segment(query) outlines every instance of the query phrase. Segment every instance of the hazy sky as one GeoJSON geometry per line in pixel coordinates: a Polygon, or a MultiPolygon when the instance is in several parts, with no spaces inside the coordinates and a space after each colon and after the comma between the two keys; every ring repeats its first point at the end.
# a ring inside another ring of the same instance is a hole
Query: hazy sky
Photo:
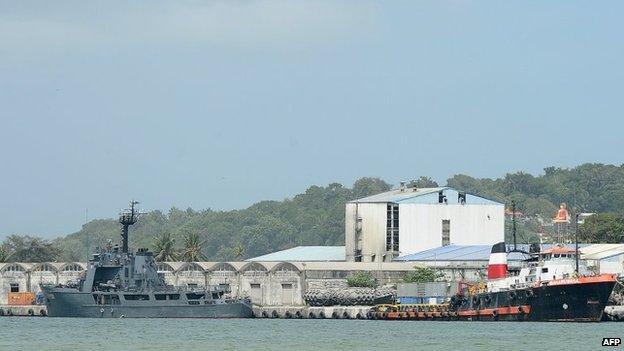
{"type": "Polygon", "coordinates": [[[482,177],[497,177],[511,171],[523,170],[538,174],[544,166],[572,166],[585,162],[623,163],[624,2],[534,1],[287,1],[150,1],[136,2],[88,1],[0,1],[0,238],[12,233],[35,234],[51,237],[79,230],[88,207],[90,218],[113,217],[132,198],[141,200],[143,209],[167,209],[172,206],[223,209],[242,208],[262,199],[282,199],[305,190],[307,186],[337,181],[349,185],[360,176],[378,176],[392,182],[428,174],[442,183],[456,172],[482,177]]]}

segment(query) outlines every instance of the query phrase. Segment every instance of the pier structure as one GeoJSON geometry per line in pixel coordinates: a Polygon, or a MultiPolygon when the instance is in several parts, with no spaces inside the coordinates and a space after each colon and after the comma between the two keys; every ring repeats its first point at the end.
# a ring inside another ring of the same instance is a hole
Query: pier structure
{"type": "MultiPolygon", "coordinates": [[[[393,284],[402,281],[406,273],[414,270],[415,264],[411,262],[371,263],[349,262],[268,262],[249,261],[245,262],[158,262],[158,272],[162,274],[168,284],[175,286],[187,286],[200,288],[222,284],[226,284],[230,286],[232,296],[249,296],[254,304],[260,306],[305,306],[303,296],[308,290],[347,287],[347,278],[361,272],[371,272],[380,285],[393,284]]],[[[7,295],[11,292],[40,292],[40,284],[67,284],[78,279],[86,269],[86,264],[82,262],[66,262],[62,263],[0,263],[0,304],[8,304],[7,295]]],[[[454,280],[465,278],[477,281],[485,272],[486,262],[450,264],[444,268],[445,275],[454,280]]]]}
{"type": "MultiPolygon", "coordinates": [[[[332,287],[347,287],[346,278],[362,271],[372,271],[381,284],[391,283],[400,281],[406,272],[413,270],[413,265],[405,262],[385,263],[380,267],[375,264],[359,264],[343,262],[262,262],[251,261],[247,262],[158,262],[158,272],[163,275],[167,283],[174,286],[204,287],[225,284],[230,286],[232,296],[246,296],[251,298],[253,303],[261,306],[304,305],[303,295],[309,289],[332,287]]],[[[67,284],[78,280],[86,269],[86,264],[82,262],[60,263],[0,263],[0,304],[8,304],[8,294],[12,292],[40,292],[40,284],[67,284]]]]}
{"type": "MultiPolygon", "coordinates": [[[[240,262],[160,262],[157,267],[159,273],[163,275],[167,283],[174,286],[187,286],[200,288],[222,284],[229,285],[233,296],[240,297],[245,296],[250,297],[256,306],[299,306],[306,305],[303,297],[309,290],[346,287],[348,278],[360,272],[370,272],[380,286],[402,282],[406,273],[414,271],[415,267],[431,267],[443,274],[446,281],[480,281],[486,275],[490,247],[449,245],[435,250],[428,250],[412,255],[405,256],[393,262],[300,261],[256,261],[252,259],[240,262]]],[[[0,263],[0,304],[8,304],[8,293],[29,292],[36,293],[40,291],[40,284],[66,284],[77,281],[87,268],[85,262],[60,262],[26,263],[14,262],[12,263],[0,263]]],[[[624,244],[580,244],[581,259],[598,273],[612,273],[623,274],[624,244]]],[[[509,258],[509,271],[517,270],[522,261],[515,252],[509,258]]]]}

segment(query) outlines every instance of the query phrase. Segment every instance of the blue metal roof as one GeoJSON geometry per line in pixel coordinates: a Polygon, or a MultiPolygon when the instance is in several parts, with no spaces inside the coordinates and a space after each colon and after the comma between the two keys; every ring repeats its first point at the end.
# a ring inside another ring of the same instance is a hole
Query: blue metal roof
{"type": "MultiPolygon", "coordinates": [[[[437,187],[433,188],[400,188],[358,199],[350,202],[353,203],[408,203],[433,204],[439,204],[438,193],[441,192],[446,196],[449,204],[459,203],[458,195],[461,191],[448,187],[437,187]]],[[[466,204],[503,205],[500,202],[472,194],[466,193],[466,204]]]]}
{"type": "MultiPolygon", "coordinates": [[[[492,245],[456,245],[452,244],[447,246],[439,247],[396,258],[395,261],[488,261],[491,251],[492,245]]],[[[525,254],[518,252],[511,252],[508,256],[508,260],[523,260],[529,257],[525,254]]],[[[525,244],[517,244],[518,250],[529,251],[529,245],[525,244]]],[[[541,249],[547,249],[553,246],[552,244],[544,244],[541,249]]],[[[507,244],[507,251],[513,250],[513,245],[507,244]]],[[[566,247],[574,248],[574,244],[567,244],[566,247]]],[[[584,247],[589,244],[579,244],[579,247],[584,247]]]]}
{"type": "Polygon", "coordinates": [[[345,246],[298,246],[296,247],[271,253],[253,258],[248,259],[245,261],[266,261],[264,262],[289,261],[311,262],[316,261],[345,261],[345,246]]]}
{"type": "Polygon", "coordinates": [[[447,246],[439,247],[400,257],[394,260],[403,261],[432,261],[436,260],[438,261],[461,260],[488,260],[492,246],[490,245],[470,245],[466,246],[462,245],[449,245],[447,246]]]}
{"type": "Polygon", "coordinates": [[[434,188],[400,188],[362,198],[351,202],[366,203],[378,203],[397,202],[408,199],[424,195],[433,193],[437,193],[448,188],[446,187],[436,187],[434,188]]]}
{"type": "MultiPolygon", "coordinates": [[[[449,246],[440,247],[400,257],[394,260],[401,261],[488,261],[492,247],[492,245],[447,245],[449,246]]],[[[525,255],[515,252],[509,255],[508,259],[513,260],[523,260],[525,255]]]]}

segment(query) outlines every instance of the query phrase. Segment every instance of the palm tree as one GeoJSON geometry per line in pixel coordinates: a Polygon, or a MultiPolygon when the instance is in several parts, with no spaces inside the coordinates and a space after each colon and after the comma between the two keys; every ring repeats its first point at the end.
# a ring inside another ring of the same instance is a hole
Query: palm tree
{"type": "Polygon", "coordinates": [[[7,262],[9,261],[11,255],[8,248],[7,249],[6,245],[0,245],[0,263],[7,262]]]}
{"type": "Polygon", "coordinates": [[[175,240],[170,233],[165,233],[157,238],[154,243],[154,247],[155,259],[158,261],[176,261],[178,258],[178,253],[174,246],[175,244],[175,240]]]}
{"type": "Polygon", "coordinates": [[[184,249],[182,253],[182,259],[187,262],[202,261],[206,259],[206,257],[202,251],[202,247],[205,243],[205,241],[202,241],[197,233],[188,233],[184,238],[184,249]]]}
{"type": "Polygon", "coordinates": [[[245,248],[243,245],[239,244],[233,248],[233,252],[236,258],[240,260],[245,254],[245,248]]]}

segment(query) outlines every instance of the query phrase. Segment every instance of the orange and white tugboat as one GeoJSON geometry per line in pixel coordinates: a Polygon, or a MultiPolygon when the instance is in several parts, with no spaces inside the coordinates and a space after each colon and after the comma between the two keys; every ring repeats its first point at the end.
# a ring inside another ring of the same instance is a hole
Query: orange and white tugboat
{"type": "Polygon", "coordinates": [[[562,246],[555,246],[540,253],[515,275],[508,274],[506,245],[502,241],[492,247],[488,268],[488,281],[480,286],[463,284],[459,293],[451,298],[449,309],[457,319],[515,321],[580,321],[599,322],[610,295],[617,281],[616,275],[610,274],[593,275],[585,266],[579,266],[577,250],[562,246]]]}

